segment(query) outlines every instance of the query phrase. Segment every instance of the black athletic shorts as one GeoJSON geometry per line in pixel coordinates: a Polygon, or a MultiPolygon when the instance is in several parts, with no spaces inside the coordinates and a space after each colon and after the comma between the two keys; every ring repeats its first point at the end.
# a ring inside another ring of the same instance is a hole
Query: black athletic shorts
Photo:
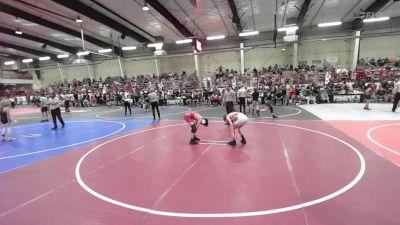
{"type": "Polygon", "coordinates": [[[0,115],[0,119],[2,124],[7,124],[8,122],[7,113],[5,112],[1,112],[0,115]]]}
{"type": "Polygon", "coordinates": [[[41,112],[45,112],[49,111],[48,108],[49,107],[41,107],[41,112]]]}

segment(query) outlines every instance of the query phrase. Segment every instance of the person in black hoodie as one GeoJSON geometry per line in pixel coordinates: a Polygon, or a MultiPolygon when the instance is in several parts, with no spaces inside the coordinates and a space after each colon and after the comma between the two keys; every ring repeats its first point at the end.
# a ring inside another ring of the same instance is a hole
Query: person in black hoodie
{"type": "Polygon", "coordinates": [[[252,112],[253,117],[254,117],[256,113],[258,117],[259,115],[259,104],[258,106],[259,102],[259,93],[257,88],[255,88],[252,94],[252,99],[253,99],[252,103],[253,107],[252,112]]]}

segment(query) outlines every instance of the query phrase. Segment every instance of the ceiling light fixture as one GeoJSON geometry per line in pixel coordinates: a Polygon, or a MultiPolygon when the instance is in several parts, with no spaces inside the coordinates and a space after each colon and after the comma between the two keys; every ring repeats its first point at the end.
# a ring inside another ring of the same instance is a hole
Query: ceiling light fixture
{"type": "Polygon", "coordinates": [[[77,55],[80,56],[84,56],[89,55],[89,51],[85,51],[83,52],[78,52],[77,55]]]}
{"type": "Polygon", "coordinates": [[[336,22],[322,23],[318,24],[318,27],[325,27],[338,26],[342,25],[342,22],[340,21],[336,22]]]}
{"type": "Polygon", "coordinates": [[[14,65],[15,62],[13,61],[8,61],[4,62],[4,65],[14,65]]]}
{"type": "Polygon", "coordinates": [[[163,43],[150,43],[152,44],[148,44],[147,47],[152,48],[153,47],[157,48],[161,48],[163,45],[163,43]]]}
{"type": "Polygon", "coordinates": [[[62,55],[57,55],[57,58],[61,59],[62,58],[68,58],[69,56],[69,54],[60,54],[62,55]]]}
{"type": "Polygon", "coordinates": [[[25,63],[29,63],[33,62],[33,59],[23,59],[22,62],[25,63]]]}
{"type": "Polygon", "coordinates": [[[102,49],[98,50],[98,53],[108,53],[112,52],[112,49],[102,49]]]}
{"type": "Polygon", "coordinates": [[[379,18],[374,18],[364,19],[363,22],[365,23],[378,22],[382,21],[386,21],[390,19],[390,17],[377,17],[379,18]]]}
{"type": "Polygon", "coordinates": [[[278,32],[287,32],[299,30],[297,29],[300,27],[296,26],[291,26],[289,27],[283,27],[278,29],[278,32]]]}
{"type": "Polygon", "coordinates": [[[245,32],[239,33],[239,36],[241,37],[248,36],[252,36],[260,34],[259,33],[259,31],[252,31],[248,32],[245,32]]]}
{"type": "Polygon", "coordinates": [[[176,44],[183,44],[188,43],[192,43],[193,40],[191,39],[183,39],[185,40],[180,40],[176,41],[176,44]]]}
{"type": "Polygon", "coordinates": [[[42,61],[50,60],[50,56],[47,56],[43,57],[39,57],[39,60],[42,61]]]}
{"type": "Polygon", "coordinates": [[[123,52],[124,51],[134,50],[138,47],[134,46],[125,46],[127,47],[122,47],[123,52]]]}
{"type": "Polygon", "coordinates": [[[78,16],[75,21],[78,23],[83,23],[83,20],[78,16]]]}
{"type": "Polygon", "coordinates": [[[21,32],[18,28],[15,32],[15,34],[22,35],[22,30],[21,32]]]}
{"type": "Polygon", "coordinates": [[[148,11],[149,9],[148,5],[147,7],[147,3],[145,0],[144,5],[142,8],[144,11],[148,11]]]}
{"type": "Polygon", "coordinates": [[[285,47],[284,49],[283,47],[282,51],[286,51],[285,47]]]}
{"type": "Polygon", "coordinates": [[[213,36],[207,37],[207,40],[213,40],[224,39],[225,37],[225,35],[220,35],[216,36],[213,36]]]}

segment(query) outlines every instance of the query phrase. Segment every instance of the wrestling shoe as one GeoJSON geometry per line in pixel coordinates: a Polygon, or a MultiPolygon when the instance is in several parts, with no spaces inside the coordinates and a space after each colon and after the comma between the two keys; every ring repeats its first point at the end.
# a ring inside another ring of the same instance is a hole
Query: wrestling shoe
{"type": "Polygon", "coordinates": [[[245,138],[243,134],[241,137],[242,137],[241,142],[242,144],[246,144],[247,143],[245,138]]]}
{"type": "Polygon", "coordinates": [[[228,146],[229,145],[235,146],[236,144],[236,140],[231,140],[233,141],[228,142],[228,146]]]}
{"type": "Polygon", "coordinates": [[[199,143],[193,139],[190,140],[190,145],[196,145],[199,143]]]}

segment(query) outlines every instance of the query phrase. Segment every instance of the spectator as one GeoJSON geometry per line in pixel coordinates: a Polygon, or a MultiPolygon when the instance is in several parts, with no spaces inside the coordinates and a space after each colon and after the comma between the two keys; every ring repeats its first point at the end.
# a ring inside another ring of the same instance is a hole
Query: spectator
{"type": "Polygon", "coordinates": [[[233,91],[229,85],[227,86],[226,87],[225,92],[223,96],[223,104],[226,108],[226,110],[227,114],[228,114],[234,111],[234,102],[236,102],[236,95],[234,91],[233,91]]]}

